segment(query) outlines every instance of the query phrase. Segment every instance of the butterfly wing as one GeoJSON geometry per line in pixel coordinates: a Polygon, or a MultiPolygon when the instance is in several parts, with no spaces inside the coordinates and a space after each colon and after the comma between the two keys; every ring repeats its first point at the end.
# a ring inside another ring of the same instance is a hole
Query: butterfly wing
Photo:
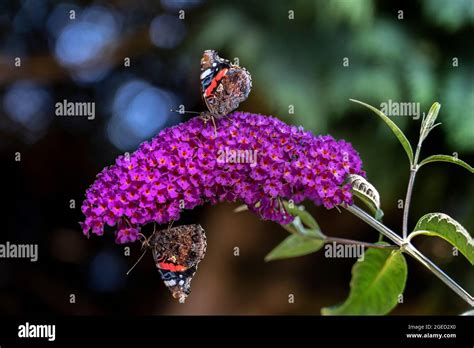
{"type": "Polygon", "coordinates": [[[222,82],[223,89],[222,94],[222,104],[220,108],[219,112],[225,115],[238,108],[241,102],[245,101],[248,97],[251,90],[252,84],[251,75],[245,68],[241,68],[237,66],[233,66],[227,73],[222,82]]]}
{"type": "Polygon", "coordinates": [[[201,85],[201,94],[204,101],[211,114],[218,117],[221,116],[219,113],[220,98],[215,94],[219,91],[222,91],[222,82],[231,67],[231,63],[227,60],[219,57],[216,51],[212,50],[206,50],[201,60],[201,73],[200,77],[201,85]]]}
{"type": "Polygon", "coordinates": [[[184,301],[191,291],[191,281],[197,270],[198,264],[204,258],[206,249],[206,237],[203,228],[199,225],[184,225],[156,232],[150,239],[150,245],[152,249],[155,262],[161,277],[165,284],[171,292],[174,298],[184,301]]]}

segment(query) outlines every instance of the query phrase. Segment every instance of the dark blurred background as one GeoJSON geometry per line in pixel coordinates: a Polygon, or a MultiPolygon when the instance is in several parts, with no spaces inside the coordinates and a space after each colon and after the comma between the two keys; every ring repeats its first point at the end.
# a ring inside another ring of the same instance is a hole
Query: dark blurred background
{"type": "MultiPolygon", "coordinates": [[[[439,118],[443,125],[435,129],[426,143],[422,155],[457,152],[462,159],[474,164],[474,45],[474,4],[473,0],[396,2],[363,0],[311,1],[202,1],[198,0],[82,1],[17,0],[0,2],[0,151],[2,178],[2,242],[39,243],[39,261],[4,259],[0,260],[0,309],[1,313],[117,314],[319,314],[321,307],[344,301],[349,289],[350,271],[355,259],[326,259],[323,252],[299,258],[265,263],[263,257],[288,234],[275,223],[261,221],[250,213],[233,214],[234,205],[205,206],[185,214],[180,223],[200,223],[208,233],[208,252],[193,282],[193,290],[185,305],[174,301],[160,279],[149,254],[128,277],[124,274],[141,253],[139,243],[131,244],[131,256],[124,256],[124,246],[115,244],[112,236],[84,238],[77,222],[84,220],[80,209],[86,188],[93,182],[96,174],[122,153],[135,150],[138,144],[153,137],[160,129],[190,118],[167,111],[182,104],[189,110],[204,111],[199,89],[199,63],[203,50],[212,48],[228,59],[238,58],[253,76],[253,91],[240,110],[273,115],[291,124],[301,125],[319,135],[328,133],[351,142],[360,153],[369,179],[380,191],[386,224],[399,232],[403,213],[397,206],[398,199],[404,199],[409,169],[405,153],[389,130],[372,112],[347,100],[352,97],[377,106],[388,101],[419,102],[425,112],[435,100],[443,104],[439,118]],[[63,100],[95,102],[96,118],[54,116],[54,104],[63,100]],[[294,294],[296,303],[288,304],[288,294],[294,294]],[[343,57],[349,58],[349,67],[343,67],[343,57]],[[71,293],[76,296],[76,304],[69,303],[71,293]],[[240,256],[234,256],[234,247],[239,247],[240,256]],[[458,67],[453,67],[453,58],[458,58],[458,67]],[[15,161],[15,153],[20,153],[21,161],[15,161]]],[[[424,213],[439,211],[449,214],[473,232],[474,221],[472,176],[460,167],[442,164],[423,167],[417,178],[411,212],[410,227],[424,213]]],[[[467,305],[423,267],[409,259],[409,275],[403,303],[392,314],[457,314],[467,309],[467,305]]],[[[421,237],[414,243],[473,294],[474,276],[471,265],[461,256],[452,256],[451,247],[442,240],[421,237]]],[[[375,242],[378,233],[346,212],[329,211],[306,203],[326,234],[375,242]]],[[[413,142],[417,140],[420,122],[404,116],[393,118],[413,142]]]]}

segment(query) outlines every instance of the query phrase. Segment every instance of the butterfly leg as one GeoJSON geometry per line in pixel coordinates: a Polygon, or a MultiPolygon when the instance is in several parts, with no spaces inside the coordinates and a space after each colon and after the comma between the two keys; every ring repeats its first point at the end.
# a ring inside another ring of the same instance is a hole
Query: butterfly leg
{"type": "Polygon", "coordinates": [[[211,114],[211,118],[214,128],[214,134],[216,138],[217,136],[217,129],[215,121],[215,119],[211,114]]]}
{"type": "Polygon", "coordinates": [[[142,249],[147,248],[150,246],[149,243],[149,238],[147,238],[144,234],[140,233],[139,232],[138,236],[142,244],[142,249]]]}
{"type": "Polygon", "coordinates": [[[203,112],[200,116],[200,117],[204,122],[204,124],[207,124],[208,121],[211,120],[213,124],[215,137],[217,137],[217,126],[216,128],[215,118],[211,113],[207,112],[203,112]]]}
{"type": "Polygon", "coordinates": [[[199,117],[203,120],[204,124],[208,124],[207,123],[211,117],[210,113],[208,112],[202,112],[199,117]]]}

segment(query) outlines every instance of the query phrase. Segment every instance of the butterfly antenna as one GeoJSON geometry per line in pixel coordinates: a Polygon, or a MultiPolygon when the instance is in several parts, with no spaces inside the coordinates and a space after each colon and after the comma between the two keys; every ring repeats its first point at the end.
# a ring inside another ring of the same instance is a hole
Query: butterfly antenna
{"type": "Polygon", "coordinates": [[[183,111],[172,109],[170,109],[171,112],[175,112],[181,114],[189,113],[196,114],[201,114],[200,112],[190,111],[183,111]]]}
{"type": "Polygon", "coordinates": [[[128,271],[126,274],[126,275],[130,275],[129,274],[141,260],[144,256],[148,250],[149,249],[145,249],[141,256],[140,257],[135,263],[128,271]]]}

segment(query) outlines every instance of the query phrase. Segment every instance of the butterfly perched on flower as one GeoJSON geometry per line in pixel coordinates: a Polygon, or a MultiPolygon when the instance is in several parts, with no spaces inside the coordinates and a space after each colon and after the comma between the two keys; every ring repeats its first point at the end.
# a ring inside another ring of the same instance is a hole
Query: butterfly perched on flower
{"type": "Polygon", "coordinates": [[[152,250],[154,260],[161,277],[165,284],[171,292],[173,297],[183,302],[190,293],[191,289],[191,281],[197,270],[199,262],[204,258],[206,250],[206,238],[204,229],[199,225],[193,224],[191,225],[183,225],[154,232],[149,238],[145,240],[144,245],[152,250]]]}
{"type": "Polygon", "coordinates": [[[238,108],[239,104],[247,99],[252,87],[251,75],[246,69],[232,63],[228,60],[221,58],[215,50],[205,50],[201,60],[201,72],[200,77],[202,97],[209,111],[208,113],[204,113],[204,117],[208,116],[218,119],[224,117],[234,110],[238,108]]]}

